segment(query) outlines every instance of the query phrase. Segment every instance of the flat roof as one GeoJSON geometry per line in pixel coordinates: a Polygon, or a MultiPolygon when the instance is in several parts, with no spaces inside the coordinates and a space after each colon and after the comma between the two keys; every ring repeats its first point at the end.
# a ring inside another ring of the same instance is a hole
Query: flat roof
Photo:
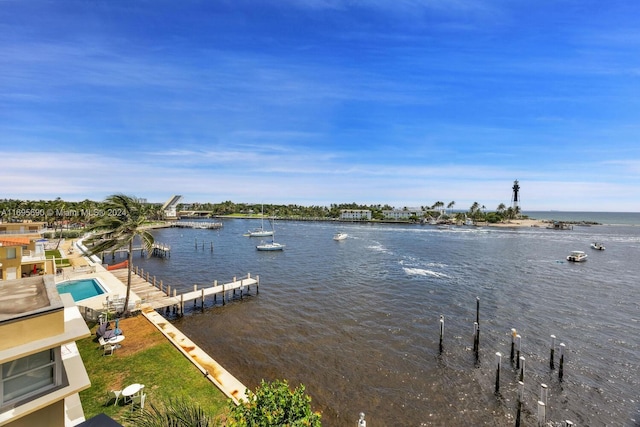
{"type": "Polygon", "coordinates": [[[13,280],[0,281],[0,323],[17,319],[41,313],[60,310],[64,309],[64,305],[57,291],[54,275],[42,275],[13,280]]]}

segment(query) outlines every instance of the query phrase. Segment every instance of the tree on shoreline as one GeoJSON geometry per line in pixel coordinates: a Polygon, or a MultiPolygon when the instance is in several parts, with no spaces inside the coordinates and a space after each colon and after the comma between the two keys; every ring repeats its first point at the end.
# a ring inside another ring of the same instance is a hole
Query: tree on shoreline
{"type": "Polygon", "coordinates": [[[104,252],[113,252],[124,247],[128,248],[128,269],[126,293],[123,314],[127,315],[130,296],[132,269],[133,247],[134,239],[139,238],[148,257],[153,249],[154,237],[143,226],[147,220],[144,207],[136,198],[120,194],[108,196],[104,203],[105,210],[96,222],[87,229],[91,236],[85,240],[90,246],[90,255],[100,255],[104,252]]]}

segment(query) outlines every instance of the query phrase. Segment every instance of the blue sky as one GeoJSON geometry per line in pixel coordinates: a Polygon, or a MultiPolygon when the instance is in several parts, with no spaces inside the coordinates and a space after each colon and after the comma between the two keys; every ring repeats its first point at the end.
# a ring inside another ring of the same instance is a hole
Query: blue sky
{"type": "Polygon", "coordinates": [[[489,209],[510,204],[513,180],[520,180],[522,210],[640,211],[640,2],[576,0],[264,0],[195,1],[133,0],[50,1],[0,0],[0,198],[98,200],[117,192],[164,203],[172,194],[182,194],[185,202],[236,202],[317,205],[336,203],[387,204],[400,208],[455,202],[455,209],[468,209],[475,201],[489,209]]]}

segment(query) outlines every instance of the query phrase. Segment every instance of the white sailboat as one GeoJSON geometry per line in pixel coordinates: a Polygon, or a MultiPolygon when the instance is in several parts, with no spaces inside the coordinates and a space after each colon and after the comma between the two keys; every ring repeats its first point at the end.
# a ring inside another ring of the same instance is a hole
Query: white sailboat
{"type": "Polygon", "coordinates": [[[281,251],[284,249],[285,245],[275,242],[274,238],[275,234],[275,230],[274,221],[272,221],[272,238],[270,242],[262,242],[258,245],[256,247],[257,250],[262,251],[281,251]]]}
{"type": "Polygon", "coordinates": [[[264,237],[273,236],[274,232],[273,230],[265,230],[264,227],[264,211],[263,206],[262,204],[261,223],[261,227],[253,230],[249,230],[248,232],[244,234],[244,236],[251,237],[264,237]]]}

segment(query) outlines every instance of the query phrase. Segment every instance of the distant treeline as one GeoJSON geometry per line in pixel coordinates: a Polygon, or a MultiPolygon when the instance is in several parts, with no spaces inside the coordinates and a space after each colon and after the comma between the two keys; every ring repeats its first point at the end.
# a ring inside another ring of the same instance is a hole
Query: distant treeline
{"type": "MultiPolygon", "coordinates": [[[[229,201],[219,203],[200,203],[180,204],[176,207],[178,212],[192,211],[206,212],[206,216],[214,217],[232,215],[259,215],[263,210],[266,217],[287,218],[298,218],[339,219],[342,210],[370,210],[372,220],[385,220],[383,212],[395,209],[414,212],[408,220],[417,220],[433,218],[449,218],[459,220],[470,218],[476,221],[484,221],[495,222],[516,217],[520,214],[519,208],[514,209],[501,203],[494,212],[488,212],[485,206],[476,202],[466,211],[454,210],[455,202],[451,202],[446,205],[442,202],[416,208],[397,208],[386,204],[366,205],[355,203],[332,204],[328,206],[305,206],[293,204],[282,205],[266,204],[236,203],[229,201]]],[[[34,200],[0,199],[0,220],[7,222],[17,222],[27,220],[46,222],[50,226],[63,223],[68,227],[72,225],[84,226],[109,213],[103,202],[86,199],[79,202],[72,202],[57,198],[53,200],[34,200]]],[[[165,214],[160,203],[142,203],[149,221],[164,220],[165,214]]]]}

